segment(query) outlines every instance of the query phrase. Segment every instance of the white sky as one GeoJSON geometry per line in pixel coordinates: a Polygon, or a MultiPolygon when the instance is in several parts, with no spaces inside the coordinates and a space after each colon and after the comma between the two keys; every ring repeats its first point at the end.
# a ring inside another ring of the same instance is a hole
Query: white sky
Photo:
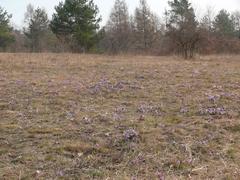
{"type": "MultiPolygon", "coordinates": [[[[37,7],[37,6],[45,8],[49,14],[50,19],[52,17],[51,16],[54,11],[54,6],[55,6],[62,0],[0,0],[0,6],[7,10],[7,11],[13,15],[12,20],[12,24],[16,26],[17,27],[21,27],[23,23],[24,13],[26,10],[26,6],[30,3],[37,7]]],[[[208,6],[214,7],[213,8],[215,12],[216,12],[221,9],[226,9],[230,11],[240,10],[240,0],[190,0],[196,10],[197,17],[198,16],[200,16],[208,6]]],[[[103,24],[107,21],[110,12],[114,3],[114,0],[94,0],[95,2],[98,6],[100,10],[100,13],[103,19],[102,25],[103,24]]],[[[165,9],[168,7],[167,2],[169,0],[147,0],[148,3],[153,11],[161,16],[165,9]]],[[[135,8],[138,4],[139,0],[126,0],[126,1],[129,6],[130,13],[131,12],[133,12],[135,8]]]]}

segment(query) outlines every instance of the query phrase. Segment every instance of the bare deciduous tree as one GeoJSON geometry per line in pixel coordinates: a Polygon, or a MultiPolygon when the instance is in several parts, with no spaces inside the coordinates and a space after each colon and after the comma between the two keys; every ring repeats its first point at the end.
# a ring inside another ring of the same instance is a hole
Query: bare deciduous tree
{"type": "Polygon", "coordinates": [[[140,3],[138,9],[137,7],[135,11],[134,22],[134,28],[133,30],[135,38],[135,42],[134,42],[137,49],[141,50],[148,51],[153,48],[154,44],[159,40],[161,26],[160,25],[160,21],[157,15],[156,15],[152,12],[151,11],[146,1],[147,0],[140,0],[140,3]]]}
{"type": "Polygon", "coordinates": [[[105,43],[106,49],[112,53],[128,52],[130,45],[131,30],[130,25],[130,19],[127,5],[125,1],[126,0],[116,0],[109,19],[105,28],[106,33],[105,39],[105,43]]]}

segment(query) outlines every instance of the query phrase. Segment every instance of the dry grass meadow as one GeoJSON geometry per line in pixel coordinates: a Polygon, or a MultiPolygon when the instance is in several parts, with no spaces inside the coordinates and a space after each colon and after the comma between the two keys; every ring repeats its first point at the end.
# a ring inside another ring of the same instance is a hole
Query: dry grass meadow
{"type": "Polygon", "coordinates": [[[162,180],[185,179],[239,179],[240,175],[240,56],[213,56],[197,58],[191,61],[187,61],[173,57],[151,57],[123,56],[119,57],[88,55],[56,54],[0,54],[0,179],[104,179],[129,180],[156,179],[162,180]]]}

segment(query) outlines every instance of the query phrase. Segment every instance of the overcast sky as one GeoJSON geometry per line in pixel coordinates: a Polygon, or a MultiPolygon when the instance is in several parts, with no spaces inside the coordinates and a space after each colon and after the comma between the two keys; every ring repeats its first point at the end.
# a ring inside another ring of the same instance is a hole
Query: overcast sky
{"type": "MultiPolygon", "coordinates": [[[[26,9],[27,4],[31,3],[32,4],[36,7],[44,7],[47,11],[49,13],[50,19],[52,14],[54,11],[54,7],[62,0],[0,0],[0,6],[7,10],[7,11],[13,15],[12,20],[12,24],[16,26],[17,27],[21,27],[23,23],[24,11],[25,13],[26,9]]],[[[230,11],[240,10],[240,0],[190,0],[192,3],[197,12],[197,16],[200,16],[208,6],[209,6],[213,7],[216,12],[221,9],[226,9],[230,11]]],[[[106,21],[112,8],[114,1],[115,0],[94,0],[95,2],[98,6],[100,10],[100,13],[103,19],[102,25],[106,22],[106,21]]],[[[167,1],[169,0],[147,0],[148,3],[153,11],[160,15],[161,15],[168,6],[167,5],[167,1]]],[[[127,3],[129,7],[130,12],[133,12],[135,8],[138,4],[139,0],[126,0],[127,3]]]]}

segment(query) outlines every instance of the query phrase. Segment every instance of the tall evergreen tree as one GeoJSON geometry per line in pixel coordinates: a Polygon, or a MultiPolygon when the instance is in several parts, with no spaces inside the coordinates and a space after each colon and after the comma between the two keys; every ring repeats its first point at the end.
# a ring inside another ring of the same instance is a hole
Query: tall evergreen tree
{"type": "Polygon", "coordinates": [[[49,22],[47,14],[45,10],[40,8],[37,8],[37,9],[33,11],[32,17],[30,17],[28,27],[29,28],[25,29],[25,34],[29,41],[29,44],[32,52],[41,52],[43,47],[41,46],[43,37],[47,34],[49,22]]]}
{"type": "Polygon", "coordinates": [[[192,58],[196,47],[196,44],[199,40],[199,35],[197,29],[198,22],[196,20],[195,14],[194,10],[188,0],[174,0],[169,2],[169,5],[171,9],[167,12],[168,17],[169,16],[167,24],[167,33],[172,40],[172,41],[176,42],[178,50],[182,54],[184,58],[192,58]]]}
{"type": "Polygon", "coordinates": [[[57,36],[61,40],[65,43],[70,44],[75,51],[87,51],[95,44],[96,40],[97,29],[99,28],[99,23],[101,19],[98,15],[98,8],[93,2],[93,0],[66,0],[64,3],[60,2],[58,6],[55,8],[56,12],[53,16],[50,26],[52,30],[57,36]]]}
{"type": "Polygon", "coordinates": [[[11,31],[12,31],[12,29],[9,24],[10,22],[11,15],[8,14],[4,9],[0,7],[0,48],[3,50],[11,43],[14,41],[14,37],[11,31]]]}
{"type": "Polygon", "coordinates": [[[234,36],[234,22],[232,18],[231,17],[230,13],[229,13],[225,10],[221,10],[215,18],[215,19],[213,23],[215,33],[216,33],[221,36],[226,36],[231,37],[229,36],[234,36]]]}

